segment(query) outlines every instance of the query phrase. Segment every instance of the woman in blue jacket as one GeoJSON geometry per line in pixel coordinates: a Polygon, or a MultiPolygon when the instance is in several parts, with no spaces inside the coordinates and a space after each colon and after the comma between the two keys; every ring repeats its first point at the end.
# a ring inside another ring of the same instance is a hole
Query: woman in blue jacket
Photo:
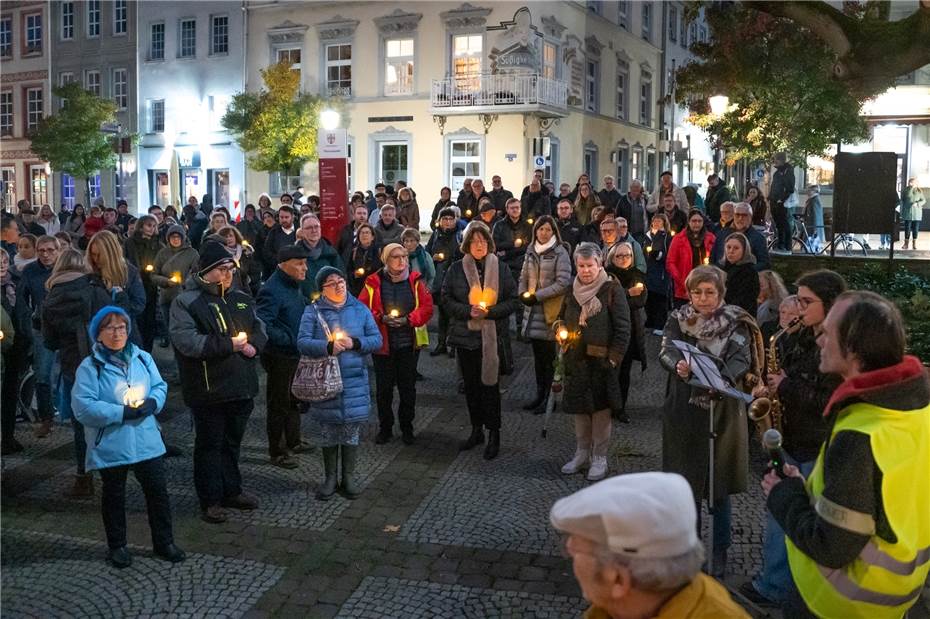
{"type": "Polygon", "coordinates": [[[89,341],[95,342],[91,352],[78,367],[72,392],[72,407],[75,417],[83,425],[87,444],[86,471],[99,470],[103,482],[102,511],[108,546],[107,560],[119,569],[131,566],[132,558],[127,548],[125,505],[125,485],[130,468],[144,491],[155,554],[171,563],[185,560],[185,553],[174,544],[170,506],[163,460],[165,449],[155,417],[165,404],[166,387],[151,356],[129,340],[131,320],[127,312],[118,306],[102,307],[94,316],[88,328],[89,341]]]}
{"type": "Polygon", "coordinates": [[[341,491],[346,498],[355,499],[360,492],[353,476],[356,468],[361,430],[369,418],[370,394],[366,356],[382,347],[382,338],[374,319],[368,308],[347,292],[345,275],[335,267],[325,266],[316,274],[315,283],[321,294],[320,299],[306,308],[301,320],[297,343],[300,354],[312,358],[319,358],[334,354],[338,358],[343,384],[343,392],[330,400],[310,403],[310,412],[322,427],[322,451],[326,478],[317,493],[317,499],[327,500],[335,493],[337,485],[337,471],[341,447],[342,478],[341,491]]]}

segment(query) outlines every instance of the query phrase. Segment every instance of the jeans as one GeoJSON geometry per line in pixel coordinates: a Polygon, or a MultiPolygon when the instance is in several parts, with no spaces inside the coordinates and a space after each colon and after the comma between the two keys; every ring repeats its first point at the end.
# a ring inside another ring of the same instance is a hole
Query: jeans
{"type": "MultiPolygon", "coordinates": [[[[787,602],[793,583],[787,557],[787,551],[784,532],[772,516],[770,512],[766,511],[766,525],[763,546],[763,569],[752,581],[754,588],[763,596],[774,602],[787,602]]],[[[795,460],[786,454],[785,458],[787,463],[798,466],[802,475],[806,478],[814,467],[814,461],[798,464],[795,460]]]]}
{"type": "MultiPolygon", "coordinates": [[[[720,553],[728,549],[731,544],[731,524],[732,518],[730,497],[728,495],[715,501],[713,506],[714,510],[713,526],[712,530],[714,553],[720,553]]],[[[701,501],[697,501],[696,504],[698,517],[697,528],[699,536],[701,531],[701,501]]]]}
{"type": "Polygon", "coordinates": [[[376,395],[380,432],[384,434],[391,433],[394,423],[393,400],[395,385],[399,394],[399,402],[397,415],[401,432],[412,432],[416,401],[416,351],[412,348],[405,348],[398,350],[392,350],[389,355],[372,354],[376,378],[376,395]]]}
{"type": "Polygon", "coordinates": [[[125,507],[126,482],[129,471],[132,470],[144,493],[153,546],[156,550],[163,549],[174,542],[172,527],[171,510],[163,459],[159,457],[131,464],[99,469],[102,485],[101,509],[109,549],[116,549],[127,545],[127,529],[125,507]]]}
{"type": "Polygon", "coordinates": [[[918,237],[919,228],[921,221],[902,221],[903,225],[905,238],[906,243],[912,235],[915,243],[918,237]]]}
{"type": "Polygon", "coordinates": [[[466,401],[472,428],[478,428],[485,427],[490,430],[499,430],[501,423],[501,402],[499,386],[499,381],[493,385],[484,385],[481,380],[482,356],[481,348],[474,350],[459,348],[455,351],[465,388],[466,401]]]}
{"type": "Polygon", "coordinates": [[[41,420],[48,420],[52,418],[54,412],[52,402],[51,378],[55,357],[55,352],[45,347],[41,331],[33,330],[33,365],[35,380],[35,390],[38,408],[38,415],[41,420]]]}
{"type": "Polygon", "coordinates": [[[267,407],[266,429],[269,445],[269,452],[271,459],[286,454],[286,449],[297,447],[300,443],[300,419],[297,400],[291,395],[291,385],[298,363],[298,359],[265,353],[260,359],[267,375],[266,393],[267,407]]]}
{"type": "Polygon", "coordinates": [[[253,406],[253,399],[247,399],[207,406],[192,407],[195,422],[194,473],[195,485],[202,509],[212,506],[220,505],[223,499],[235,497],[242,493],[242,482],[238,464],[241,444],[253,406]]]}

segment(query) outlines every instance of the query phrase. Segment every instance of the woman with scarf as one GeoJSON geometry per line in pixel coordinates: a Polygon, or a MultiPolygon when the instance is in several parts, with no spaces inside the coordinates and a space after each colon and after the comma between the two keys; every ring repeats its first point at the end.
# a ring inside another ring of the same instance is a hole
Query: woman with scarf
{"type": "Polygon", "coordinates": [[[180,292],[192,273],[196,272],[200,254],[190,246],[185,229],[182,225],[174,224],[169,227],[166,235],[168,244],[160,250],[155,259],[152,279],[159,289],[158,303],[162,309],[162,314],[167,327],[170,314],[170,305],[180,292]]]}
{"type": "Polygon", "coordinates": [[[131,469],[144,492],[155,556],[173,563],[184,561],[185,553],[174,544],[170,502],[163,459],[166,450],[155,417],[163,410],[168,390],[151,355],[129,342],[130,317],[122,308],[107,305],[95,314],[88,328],[89,341],[93,343],[91,351],[78,367],[72,394],[74,416],[84,427],[87,445],[85,468],[89,471],[98,470],[103,482],[101,505],[108,548],[107,561],[118,569],[131,566],[132,556],[128,550],[125,508],[126,480],[131,469]]]}
{"type": "Polygon", "coordinates": [[[498,455],[500,447],[500,417],[501,403],[499,385],[500,359],[498,349],[498,333],[503,334],[508,327],[509,316],[518,309],[516,285],[508,267],[497,258],[492,233],[482,221],[471,221],[466,228],[461,246],[463,258],[450,266],[442,284],[442,303],[450,318],[447,344],[455,348],[463,381],[472,430],[470,436],[459,447],[463,452],[485,442],[484,428],[489,429],[488,441],[483,458],[490,460],[498,455]]]}
{"type": "Polygon", "coordinates": [[[648,292],[645,309],[645,328],[654,330],[656,335],[661,335],[661,330],[665,323],[670,305],[670,298],[672,291],[672,283],[666,267],[666,261],[670,244],[673,237],[669,234],[670,230],[668,219],[663,212],[652,217],[650,226],[643,243],[643,249],[647,263],[646,284],[648,292]]]}
{"type": "Polygon", "coordinates": [[[328,400],[310,403],[308,410],[321,427],[321,443],[325,477],[316,495],[319,500],[329,500],[336,491],[340,459],[342,471],[340,490],[347,499],[356,499],[360,492],[355,476],[358,459],[358,448],[362,431],[367,423],[370,405],[370,392],[366,356],[382,348],[383,340],[372,314],[364,304],[348,293],[345,277],[338,268],[325,266],[316,273],[315,286],[321,293],[320,298],[306,308],[301,320],[297,343],[300,354],[312,358],[334,356],[338,359],[343,385],[342,393],[328,400]]]}
{"type": "Polygon", "coordinates": [[[369,308],[381,333],[382,345],[373,355],[376,383],[379,429],[375,442],[382,445],[392,439],[394,422],[393,395],[396,385],[400,400],[397,414],[403,442],[408,445],[414,444],[413,423],[416,401],[416,390],[418,350],[428,344],[426,326],[433,314],[433,302],[421,273],[411,268],[408,250],[400,244],[390,243],[383,248],[381,257],[384,267],[367,278],[358,300],[369,308]]]}
{"type": "MultiPolygon", "coordinates": [[[[127,311],[137,325],[146,307],[147,299],[139,268],[124,258],[123,249],[116,234],[108,230],[102,230],[91,238],[87,246],[85,261],[88,268],[96,275],[110,293],[112,304],[118,305],[127,311]]],[[[135,344],[142,346],[143,342],[137,327],[131,331],[130,337],[135,344]]]]}
{"type": "Polygon", "coordinates": [[[358,297],[362,290],[367,277],[383,267],[374,229],[370,224],[365,223],[360,225],[356,231],[355,239],[350,250],[344,255],[344,261],[346,265],[347,281],[349,291],[354,297],[358,297]]]}
{"type": "Polygon", "coordinates": [[[758,305],[757,304],[760,291],[760,284],[759,275],[755,268],[756,261],[746,236],[739,232],[734,232],[727,237],[724,248],[724,255],[719,264],[726,274],[726,291],[725,302],[742,308],[753,317],[757,316],[758,305]]]}
{"type": "Polygon", "coordinates": [[[688,216],[687,226],[683,232],[675,235],[670,244],[666,261],[666,267],[673,284],[673,307],[679,308],[689,303],[689,292],[685,284],[686,279],[693,269],[699,266],[709,264],[711,252],[715,241],[715,236],[707,229],[705,219],[702,213],[696,209],[692,209],[688,216]]]}
{"type": "MultiPolygon", "coordinates": [[[[686,478],[691,486],[700,515],[700,500],[708,498],[708,439],[710,400],[708,391],[691,385],[693,367],[671,341],[681,340],[723,360],[722,376],[735,382],[732,386],[748,393],[763,370],[764,346],[754,317],[738,307],[725,304],[725,273],[715,266],[699,266],[690,272],[684,284],[691,302],[671,312],[665,327],[659,361],[669,374],[663,419],[663,471],[679,473],[686,478]]],[[[730,495],[746,491],[748,480],[748,430],[745,402],[732,397],[724,397],[715,404],[714,496],[710,497],[715,511],[713,531],[714,549],[714,577],[721,577],[725,569],[731,522],[730,495]]]]}
{"type": "Polygon", "coordinates": [[[429,290],[432,286],[436,271],[435,266],[431,257],[420,243],[420,232],[416,229],[411,227],[404,229],[401,235],[401,242],[408,253],[409,265],[411,271],[420,273],[424,282],[429,290]]]}
{"type": "Polygon", "coordinates": [[[587,468],[587,479],[593,481],[603,479],[608,471],[607,456],[611,432],[611,410],[619,407],[621,400],[617,376],[619,367],[627,353],[630,340],[630,312],[625,292],[617,281],[609,276],[603,267],[603,255],[601,249],[593,243],[584,242],[579,245],[574,254],[577,275],[563,305],[560,317],[567,335],[562,344],[566,349],[563,357],[565,381],[563,404],[564,412],[574,415],[576,446],[575,456],[561,468],[562,474],[575,474],[587,468]]]}
{"type": "Polygon", "coordinates": [[[583,226],[588,225],[592,220],[592,212],[595,207],[600,206],[600,202],[596,194],[592,191],[590,185],[586,182],[582,182],[578,188],[577,196],[574,203],[574,211],[579,223],[583,226]]]}
{"type": "Polygon", "coordinates": [[[403,226],[409,228],[419,229],[420,214],[419,213],[419,207],[410,187],[404,187],[398,192],[397,215],[397,220],[403,226]]]}
{"type": "Polygon", "coordinates": [[[40,210],[36,222],[45,229],[47,235],[53,236],[60,231],[61,225],[59,218],[55,214],[49,204],[43,204],[40,210]]]}
{"type": "Polygon", "coordinates": [[[627,302],[629,306],[631,335],[630,342],[619,368],[620,406],[612,411],[613,417],[624,423],[630,423],[630,419],[626,411],[626,405],[630,388],[630,376],[633,363],[636,359],[641,362],[641,371],[645,371],[647,367],[644,327],[645,319],[645,307],[648,297],[646,285],[646,275],[634,267],[634,250],[631,242],[619,242],[608,251],[606,271],[618,280],[627,295],[627,302]]]}
{"type": "Polygon", "coordinates": [[[545,412],[555,370],[556,346],[552,325],[558,317],[565,294],[569,291],[572,282],[571,261],[566,245],[562,243],[558,228],[551,216],[545,215],[537,218],[533,231],[533,241],[527,249],[519,283],[520,300],[524,305],[523,335],[529,339],[532,348],[537,389],[534,399],[526,403],[523,408],[537,415],[545,412]]]}

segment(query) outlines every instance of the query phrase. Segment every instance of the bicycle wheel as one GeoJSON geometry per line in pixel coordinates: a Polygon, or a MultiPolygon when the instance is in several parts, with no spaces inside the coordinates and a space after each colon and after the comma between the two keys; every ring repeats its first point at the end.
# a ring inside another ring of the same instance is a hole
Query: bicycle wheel
{"type": "Polygon", "coordinates": [[[814,253],[808,243],[804,240],[798,236],[792,237],[792,253],[798,253],[809,254],[814,253]]]}
{"type": "Polygon", "coordinates": [[[855,254],[865,256],[869,255],[864,245],[857,239],[850,237],[843,237],[839,242],[845,256],[850,256],[855,254]]]}

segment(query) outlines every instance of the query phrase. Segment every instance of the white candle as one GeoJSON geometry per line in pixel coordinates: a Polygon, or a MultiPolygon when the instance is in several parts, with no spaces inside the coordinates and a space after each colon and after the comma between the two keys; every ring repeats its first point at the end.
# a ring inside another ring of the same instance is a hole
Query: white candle
{"type": "Polygon", "coordinates": [[[154,266],[150,264],[149,264],[145,266],[145,270],[148,272],[150,272],[154,271],[154,266]]]}
{"type": "Polygon", "coordinates": [[[399,317],[399,311],[396,309],[392,309],[391,311],[390,309],[389,315],[394,318],[399,317]]]}

